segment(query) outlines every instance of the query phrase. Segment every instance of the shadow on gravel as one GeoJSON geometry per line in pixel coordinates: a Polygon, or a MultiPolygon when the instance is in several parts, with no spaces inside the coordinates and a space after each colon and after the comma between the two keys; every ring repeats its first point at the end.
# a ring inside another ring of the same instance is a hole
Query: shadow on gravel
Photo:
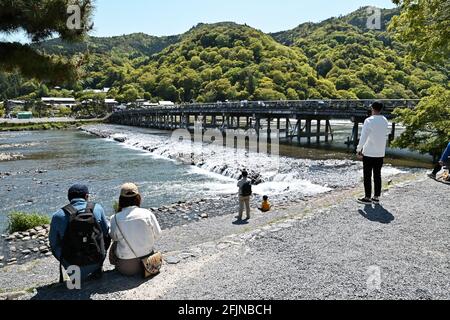
{"type": "Polygon", "coordinates": [[[384,224],[389,224],[396,219],[395,218],[388,210],[387,210],[381,205],[376,205],[374,206],[370,205],[366,205],[364,209],[364,210],[359,209],[359,214],[368,220],[374,222],[376,222],[384,224]]]}
{"type": "Polygon", "coordinates": [[[37,294],[30,300],[92,300],[92,296],[99,294],[109,294],[133,289],[152,279],[144,279],[140,276],[132,277],[125,277],[114,271],[106,271],[101,280],[92,281],[88,281],[82,284],[81,290],[71,290],[67,289],[66,284],[54,284],[42,287],[37,289],[37,294]]]}
{"type": "Polygon", "coordinates": [[[233,225],[245,225],[249,224],[249,221],[247,220],[237,220],[233,222],[233,225]]]}

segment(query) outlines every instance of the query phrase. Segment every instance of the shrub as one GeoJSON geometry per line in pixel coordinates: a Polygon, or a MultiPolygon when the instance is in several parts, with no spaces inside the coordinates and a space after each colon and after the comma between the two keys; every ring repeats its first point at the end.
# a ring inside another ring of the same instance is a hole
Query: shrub
{"type": "Polygon", "coordinates": [[[40,226],[46,225],[50,223],[50,218],[46,216],[39,214],[33,213],[35,214],[31,214],[20,212],[13,212],[8,215],[9,224],[8,229],[8,233],[21,232],[26,231],[35,227],[40,226]]]}

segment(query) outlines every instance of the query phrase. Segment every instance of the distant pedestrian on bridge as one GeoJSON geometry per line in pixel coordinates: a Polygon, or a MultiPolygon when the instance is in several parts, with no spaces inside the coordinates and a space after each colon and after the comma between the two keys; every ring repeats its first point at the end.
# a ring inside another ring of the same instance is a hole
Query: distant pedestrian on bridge
{"type": "Polygon", "coordinates": [[[389,122],[381,113],[383,109],[383,104],[379,102],[372,103],[372,116],[365,120],[359,144],[357,148],[358,157],[363,160],[364,170],[364,177],[365,197],[357,200],[359,203],[366,204],[379,203],[382,189],[382,179],[381,172],[384,162],[386,151],[389,122]],[[373,199],[372,196],[372,174],[373,174],[375,190],[373,199]]]}

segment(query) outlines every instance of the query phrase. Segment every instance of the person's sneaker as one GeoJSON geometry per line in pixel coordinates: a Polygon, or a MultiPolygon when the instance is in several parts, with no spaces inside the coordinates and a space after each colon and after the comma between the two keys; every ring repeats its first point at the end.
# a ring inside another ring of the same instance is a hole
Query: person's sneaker
{"type": "Polygon", "coordinates": [[[380,199],[376,197],[372,198],[371,201],[375,204],[380,204],[380,199]]]}
{"type": "Polygon", "coordinates": [[[372,204],[372,200],[368,198],[360,198],[362,199],[357,199],[357,202],[361,204],[372,204]]]}

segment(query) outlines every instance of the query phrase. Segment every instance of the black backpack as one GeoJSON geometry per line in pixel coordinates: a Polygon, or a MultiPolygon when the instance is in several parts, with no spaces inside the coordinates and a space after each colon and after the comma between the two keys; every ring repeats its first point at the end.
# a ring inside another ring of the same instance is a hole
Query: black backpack
{"type": "Polygon", "coordinates": [[[95,203],[88,203],[86,209],[77,210],[70,204],[63,208],[64,212],[69,215],[69,222],[62,243],[62,253],[61,260],[63,260],[71,265],[75,265],[81,267],[96,264],[101,264],[105,261],[106,253],[105,244],[106,238],[102,230],[100,225],[94,215],[95,203]]]}
{"type": "Polygon", "coordinates": [[[248,181],[244,183],[242,187],[242,196],[247,197],[252,195],[252,186],[250,181],[248,181]]]}

